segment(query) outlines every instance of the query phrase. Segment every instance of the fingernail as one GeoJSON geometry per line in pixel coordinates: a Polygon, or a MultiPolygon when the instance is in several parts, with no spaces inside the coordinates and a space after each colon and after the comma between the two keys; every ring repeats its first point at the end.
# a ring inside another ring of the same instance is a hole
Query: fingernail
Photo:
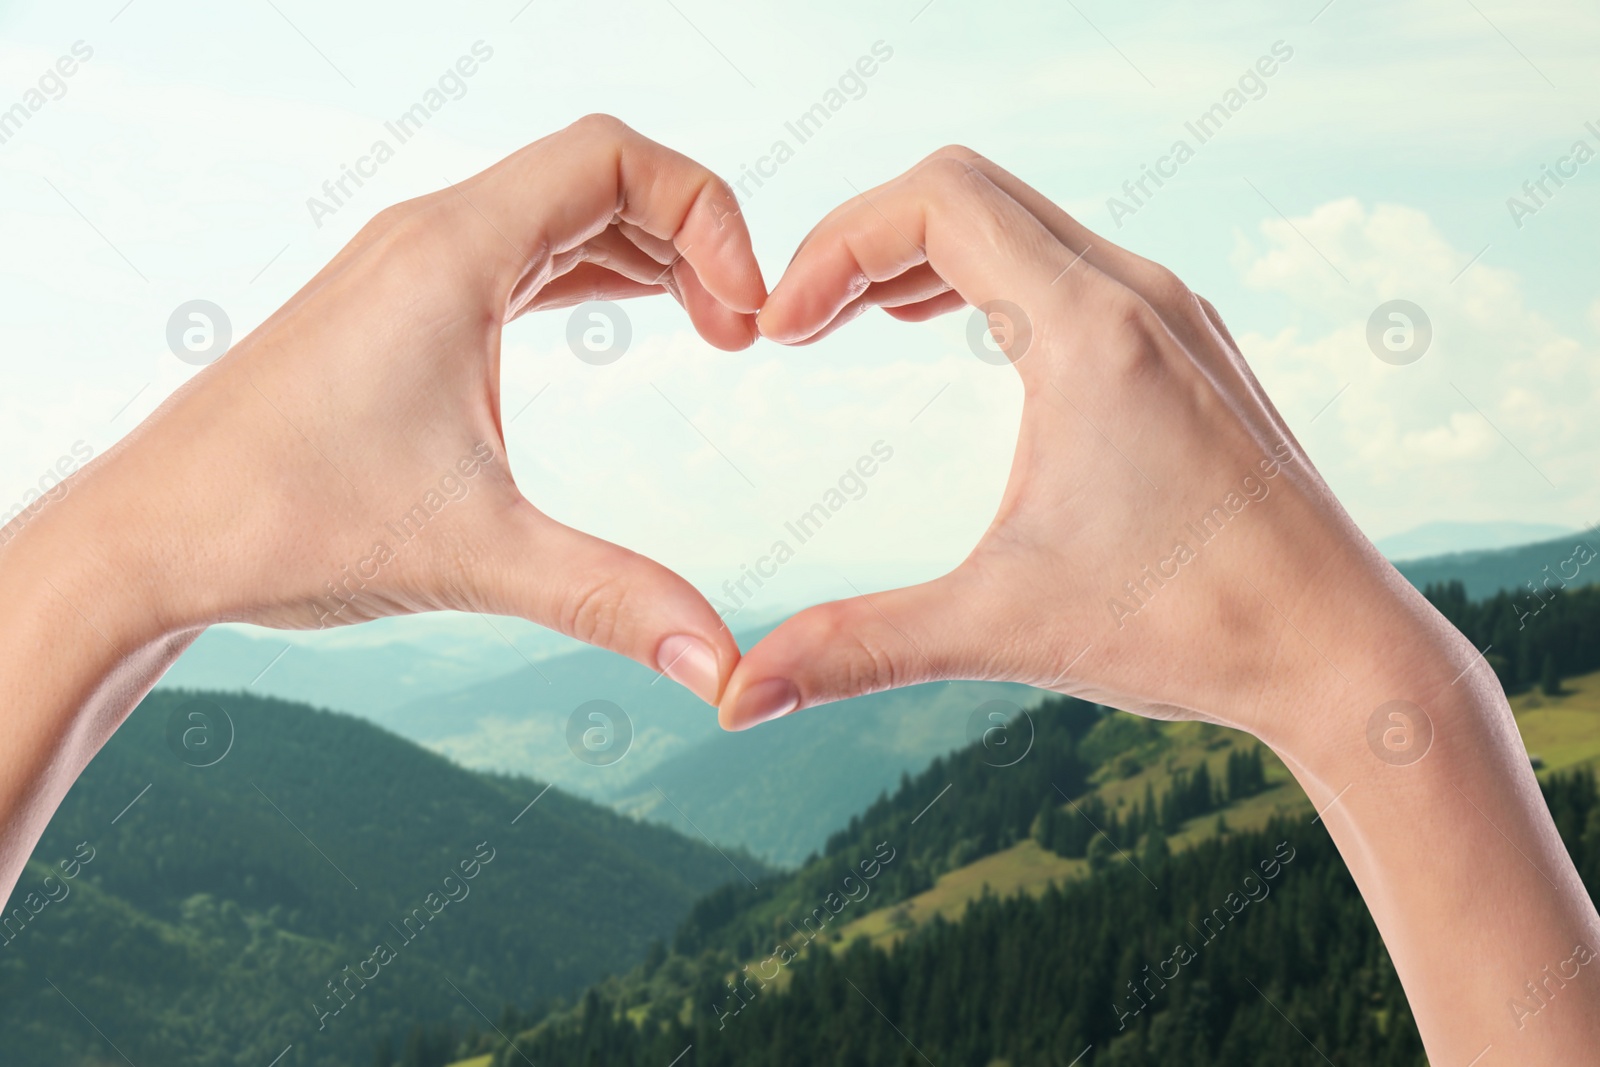
{"type": "Polygon", "coordinates": [[[786,679],[777,678],[766,680],[751,686],[742,693],[735,706],[735,729],[746,729],[783,716],[796,710],[800,703],[800,696],[794,684],[786,679]]]}
{"type": "Polygon", "coordinates": [[[664,638],[657,649],[657,668],[669,678],[693,692],[708,704],[716,705],[720,687],[720,674],[717,658],[710,646],[696,637],[679,634],[664,638]]]}
{"type": "Polygon", "coordinates": [[[766,314],[766,306],[757,314],[755,322],[756,328],[761,337],[780,344],[786,344],[803,338],[799,335],[792,333],[785,335],[780,335],[767,328],[771,316],[766,314]]]}

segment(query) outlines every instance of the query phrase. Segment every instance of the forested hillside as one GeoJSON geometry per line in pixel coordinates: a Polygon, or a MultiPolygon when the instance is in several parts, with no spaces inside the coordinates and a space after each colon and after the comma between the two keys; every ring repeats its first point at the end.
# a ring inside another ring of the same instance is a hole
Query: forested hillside
{"type": "MultiPolygon", "coordinates": [[[[887,951],[860,939],[836,951],[806,951],[785,962],[781,953],[729,973],[703,972],[684,1004],[645,1009],[592,990],[573,1011],[531,1028],[494,1056],[493,1064],[658,1065],[692,1048],[701,1067],[920,1064],[990,1067],[997,1064],[1114,1067],[1154,1064],[1247,1067],[1334,1062],[1380,1067],[1422,1067],[1420,1040],[1385,949],[1347,871],[1323,828],[1301,817],[1273,821],[1261,830],[1223,834],[1185,852],[1111,865],[1091,879],[1049,887],[1040,896],[982,897],[954,924],[937,919],[887,951]]],[[[1592,771],[1548,782],[1546,796],[1587,884],[1600,886],[1600,801],[1592,771]]]]}
{"type": "MultiPolygon", "coordinates": [[[[642,958],[651,939],[668,936],[696,898],[739,873],[713,848],[659,827],[637,823],[529,780],[477,775],[360,720],[273,700],[159,690],[141,704],[68,794],[9,901],[0,930],[0,1063],[46,1066],[131,1061],[141,1064],[262,1067],[293,1045],[279,1066],[364,1064],[379,1037],[431,1021],[463,1027],[485,1013],[566,992],[642,958]]],[[[764,878],[761,864],[736,855],[747,875],[764,878]]]]}
{"type": "Polygon", "coordinates": [[[1484,655],[1498,675],[1504,688],[1510,693],[1537,684],[1553,692],[1561,678],[1600,669],[1600,586],[1592,585],[1568,590],[1554,583],[1517,594],[1502,592],[1483,600],[1469,600],[1466,587],[1458,580],[1427,588],[1424,595],[1479,649],[1489,649],[1484,655]]]}
{"type": "MultiPolygon", "coordinates": [[[[830,838],[826,850],[789,879],[771,879],[758,890],[732,882],[697,903],[671,942],[655,947],[642,965],[596,985],[579,1000],[532,1007],[521,1015],[518,1048],[536,1063],[667,1063],[692,1045],[696,1064],[916,1063],[1097,1065],[1163,1063],[1234,1065],[1340,1062],[1421,1066],[1421,1046],[1383,946],[1340,858],[1281,763],[1248,738],[1199,723],[1159,724],[1058,697],[1011,723],[998,745],[973,744],[903,783],[830,838]],[[987,892],[992,877],[1008,891],[987,892]]],[[[1587,885],[1600,887],[1600,808],[1592,767],[1600,746],[1596,675],[1566,680],[1600,666],[1600,590],[1551,588],[1522,600],[1505,593],[1475,603],[1453,582],[1426,592],[1488,657],[1536,741],[1573,772],[1544,778],[1546,796],[1587,885]]],[[[501,1036],[437,1035],[433,1052],[494,1054],[496,1066],[523,1061],[501,1036]]],[[[406,1067],[435,1067],[418,1043],[396,1060],[406,1067]]]]}

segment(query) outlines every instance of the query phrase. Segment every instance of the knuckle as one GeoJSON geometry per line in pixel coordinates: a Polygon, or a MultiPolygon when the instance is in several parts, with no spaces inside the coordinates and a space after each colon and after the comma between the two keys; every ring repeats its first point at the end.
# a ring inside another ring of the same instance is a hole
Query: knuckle
{"type": "Polygon", "coordinates": [[[1157,339],[1167,332],[1161,317],[1146,299],[1131,290],[1119,286],[1106,296],[1104,319],[1108,343],[1106,353],[1112,368],[1126,372],[1134,372],[1146,368],[1159,357],[1160,350],[1157,339]]]}
{"type": "Polygon", "coordinates": [[[403,224],[423,206],[429,196],[425,195],[389,205],[376,213],[359,231],[358,237],[372,239],[385,236],[403,224]]]}
{"type": "Polygon", "coordinates": [[[850,693],[863,694],[895,688],[899,674],[896,668],[896,660],[883,648],[855,633],[842,634],[837,645],[847,650],[843,660],[846,670],[846,684],[850,693]]]}
{"type": "Polygon", "coordinates": [[[936,150],[924,159],[924,163],[936,160],[952,160],[969,165],[974,165],[986,161],[982,155],[966,146],[958,144],[948,144],[936,150]]]}
{"type": "Polygon", "coordinates": [[[716,205],[719,212],[718,217],[719,221],[723,213],[735,214],[739,213],[739,201],[731,185],[718,174],[707,169],[702,172],[704,183],[700,197],[702,201],[716,205]]]}
{"type": "Polygon", "coordinates": [[[413,238],[420,237],[437,227],[448,207],[447,203],[439,193],[429,193],[390,206],[377,213],[363,229],[380,238],[413,238]]]}
{"type": "Polygon", "coordinates": [[[632,132],[628,126],[615,116],[601,112],[593,112],[578,118],[567,128],[575,133],[603,137],[619,138],[632,132]]]}
{"type": "Polygon", "coordinates": [[[558,615],[557,629],[585,643],[609,648],[613,646],[620,632],[620,622],[626,615],[627,585],[611,574],[601,573],[586,578],[569,587],[562,601],[558,615]]]}
{"type": "Polygon", "coordinates": [[[914,173],[919,180],[941,186],[965,187],[986,179],[968,160],[947,155],[936,154],[919,164],[914,173]]]}
{"type": "Polygon", "coordinates": [[[1187,312],[1198,308],[1194,295],[1183,281],[1171,270],[1158,264],[1151,264],[1148,270],[1148,279],[1149,302],[1155,306],[1181,312],[1187,312]]]}
{"type": "Polygon", "coordinates": [[[864,694],[892,688],[901,683],[903,672],[899,667],[899,658],[875,638],[876,628],[867,616],[873,613],[871,607],[857,601],[843,601],[815,614],[807,620],[807,647],[827,648],[829,657],[837,666],[838,675],[836,681],[843,691],[853,695],[864,694]]]}
{"type": "Polygon", "coordinates": [[[435,192],[394,205],[379,213],[364,227],[357,240],[363,245],[361,256],[368,266],[383,275],[397,270],[396,280],[403,280],[410,271],[436,265],[439,259],[459,237],[461,220],[458,206],[435,192]]]}

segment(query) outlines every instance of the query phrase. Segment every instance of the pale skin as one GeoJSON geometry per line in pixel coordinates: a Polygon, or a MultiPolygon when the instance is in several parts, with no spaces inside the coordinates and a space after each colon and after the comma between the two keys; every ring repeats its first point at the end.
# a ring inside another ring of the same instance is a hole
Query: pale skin
{"type": "Polygon", "coordinates": [[[946,678],[1022,681],[1156,717],[1212,720],[1254,734],[1283,758],[1318,807],[1384,935],[1434,1065],[1577,1063],[1600,1044],[1600,968],[1585,966],[1521,1018],[1508,1006],[1584,948],[1600,952],[1600,922],[1549,819],[1499,685],[1481,657],[1386,563],[1345,514],[1253,377],[1216,312],[1164,269],[1099,238],[1012,175],[966,149],[947,149],[833,212],[814,229],[769,297],[733,196],[711,172],[601,116],[539,141],[468,181],[384,212],[287,304],[34,513],[8,528],[0,553],[0,694],[10,727],[0,754],[0,885],[9,890],[70,783],[172,661],[206,626],[229,620],[303,629],[444,608],[520,616],[636,659],[691,688],[733,729],[868,691],[946,678]],[[804,344],[876,305],[910,322],[1000,300],[1019,310],[1031,333],[1024,349],[1011,312],[1006,340],[1025,391],[1022,431],[999,513],[967,560],[936,582],[803,610],[743,656],[704,597],[666,567],[558,523],[521,495],[506,468],[498,390],[500,326],[527,310],[670,291],[709,343],[738,350],[758,337],[804,344]],[[1422,708],[1434,735],[1425,756],[1409,764],[1381,758],[1368,739],[1374,709],[1396,699],[1422,708]],[[454,470],[466,488],[388,559],[373,560],[373,541],[454,470]],[[1219,534],[1199,539],[1188,527],[1220,505],[1219,534]]]}

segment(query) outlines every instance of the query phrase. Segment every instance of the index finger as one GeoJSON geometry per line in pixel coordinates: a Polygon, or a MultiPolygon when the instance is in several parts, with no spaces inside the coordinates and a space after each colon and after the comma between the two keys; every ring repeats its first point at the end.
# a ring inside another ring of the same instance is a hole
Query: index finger
{"type": "Polygon", "coordinates": [[[806,340],[826,326],[870,284],[894,278],[924,262],[930,265],[968,303],[980,308],[999,300],[1015,303],[1035,322],[1053,305],[1081,303],[1120,288],[1085,263],[1068,273],[1079,257],[1033,214],[978,169],[957,158],[936,156],[891,182],[856,197],[831,213],[806,239],[757,319],[763,335],[786,344],[806,340]]]}
{"type": "Polygon", "coordinates": [[[728,185],[704,166],[645,137],[611,116],[592,115],[528,146],[454,188],[499,236],[488,235],[484,246],[508,292],[547,272],[553,255],[578,247],[619,219],[672,244],[712,297],[735,312],[752,315],[765,303],[766,291],[739,205],[728,185]]]}

